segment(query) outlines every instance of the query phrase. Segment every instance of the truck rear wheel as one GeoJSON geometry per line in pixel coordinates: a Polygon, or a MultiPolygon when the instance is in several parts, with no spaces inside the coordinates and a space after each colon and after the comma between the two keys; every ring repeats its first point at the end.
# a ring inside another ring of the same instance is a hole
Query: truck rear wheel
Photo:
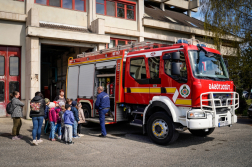
{"type": "MultiPolygon", "coordinates": [[[[82,107],[85,119],[88,118],[90,118],[91,111],[90,107],[86,104],[82,104],[82,107]]],[[[88,126],[90,124],[87,120],[84,124],[83,122],[83,126],[88,126]]]]}
{"type": "Polygon", "coordinates": [[[167,115],[166,113],[162,112],[157,112],[150,116],[150,117],[147,123],[147,131],[148,135],[153,142],[160,145],[166,145],[170,144],[176,140],[178,138],[179,134],[175,129],[174,127],[172,118],[167,115]]]}
{"type": "Polygon", "coordinates": [[[204,130],[206,129],[194,130],[189,129],[189,130],[193,135],[203,137],[209,135],[213,132],[215,128],[209,128],[209,130],[207,131],[204,130]]]}

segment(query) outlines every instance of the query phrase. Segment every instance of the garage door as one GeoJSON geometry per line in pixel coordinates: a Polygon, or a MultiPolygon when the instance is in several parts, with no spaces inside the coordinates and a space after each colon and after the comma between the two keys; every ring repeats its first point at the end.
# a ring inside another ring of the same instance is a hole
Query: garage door
{"type": "Polygon", "coordinates": [[[79,68],[79,67],[80,66],[76,66],[72,67],[69,67],[68,71],[67,84],[67,98],[72,99],[77,99],[78,85],[79,68]]]}
{"type": "Polygon", "coordinates": [[[94,86],[94,75],[95,69],[94,64],[87,64],[89,65],[84,65],[80,66],[79,84],[79,86],[78,93],[79,97],[91,98],[93,96],[94,86]]]}

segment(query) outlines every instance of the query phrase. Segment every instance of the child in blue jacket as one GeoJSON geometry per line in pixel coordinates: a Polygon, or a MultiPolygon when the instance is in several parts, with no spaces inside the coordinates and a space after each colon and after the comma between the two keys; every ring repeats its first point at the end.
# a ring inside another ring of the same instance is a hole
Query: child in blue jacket
{"type": "Polygon", "coordinates": [[[72,124],[73,125],[75,120],[74,119],[73,113],[70,110],[71,108],[69,104],[66,104],[65,106],[66,110],[64,114],[64,118],[65,130],[65,143],[70,145],[75,143],[72,142],[72,132],[73,128],[72,124]]]}

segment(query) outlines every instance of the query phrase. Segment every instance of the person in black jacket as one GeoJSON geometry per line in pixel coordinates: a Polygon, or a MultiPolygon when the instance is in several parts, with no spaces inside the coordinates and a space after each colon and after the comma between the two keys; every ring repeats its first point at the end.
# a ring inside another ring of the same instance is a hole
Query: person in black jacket
{"type": "Polygon", "coordinates": [[[33,142],[31,142],[35,145],[39,145],[37,144],[43,142],[40,138],[42,125],[43,124],[44,114],[45,116],[44,111],[46,106],[45,101],[41,92],[36,92],[35,95],[35,97],[31,100],[30,105],[31,109],[30,114],[31,119],[32,117],[33,125],[32,135],[33,137],[33,142]],[[36,139],[37,136],[37,141],[36,139]]]}

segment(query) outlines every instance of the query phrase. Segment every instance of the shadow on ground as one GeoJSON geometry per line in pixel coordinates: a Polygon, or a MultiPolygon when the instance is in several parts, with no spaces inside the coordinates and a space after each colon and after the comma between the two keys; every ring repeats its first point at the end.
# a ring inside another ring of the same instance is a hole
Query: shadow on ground
{"type": "MultiPolygon", "coordinates": [[[[107,133],[110,135],[106,138],[116,139],[125,138],[125,139],[139,142],[144,142],[150,144],[155,144],[149,139],[148,135],[144,135],[142,131],[142,128],[138,127],[130,126],[129,124],[125,123],[117,123],[119,124],[107,125],[106,127],[107,133]],[[109,136],[113,136],[117,138],[114,138],[109,136]]],[[[179,138],[173,143],[165,147],[171,148],[175,148],[186,147],[194,145],[198,145],[214,140],[214,138],[210,136],[206,137],[198,137],[194,136],[190,133],[187,131],[183,132],[180,132],[179,138]]],[[[92,133],[93,132],[100,132],[100,127],[97,125],[92,126],[94,127],[90,127],[86,128],[92,133]]],[[[98,136],[89,133],[85,135],[98,136]]],[[[156,145],[159,146],[161,145],[156,145]]],[[[163,147],[165,146],[160,146],[163,147]]]]}

